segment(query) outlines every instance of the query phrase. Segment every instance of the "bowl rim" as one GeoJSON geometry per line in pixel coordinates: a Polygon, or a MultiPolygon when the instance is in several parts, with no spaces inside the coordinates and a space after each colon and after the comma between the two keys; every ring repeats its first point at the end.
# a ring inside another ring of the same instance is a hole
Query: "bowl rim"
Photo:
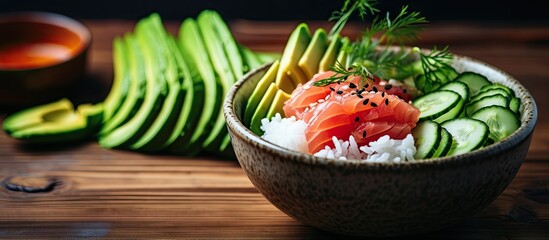
{"type": "Polygon", "coordinates": [[[454,54],[454,61],[468,62],[481,65],[502,74],[509,82],[521,92],[523,92],[521,100],[523,112],[521,116],[521,125],[514,133],[497,143],[460,155],[426,159],[419,161],[395,163],[391,162],[368,162],[361,160],[350,159],[348,160],[341,160],[319,157],[287,149],[265,140],[248,129],[238,117],[234,111],[234,107],[233,102],[239,91],[247,80],[256,73],[266,70],[272,63],[266,64],[259,68],[249,72],[237,81],[231,88],[226,96],[223,106],[224,115],[227,122],[227,127],[235,134],[249,143],[253,143],[272,154],[284,155],[285,160],[301,162],[306,164],[350,167],[372,169],[384,168],[395,169],[414,167],[437,166],[452,164],[457,164],[472,161],[477,161],[485,157],[494,155],[494,153],[502,152],[510,149],[530,136],[533,132],[537,119],[538,114],[536,105],[533,96],[527,90],[518,80],[507,73],[491,65],[479,60],[464,56],[454,54]]]}
{"type": "Polygon", "coordinates": [[[4,68],[0,67],[0,71],[9,72],[17,72],[41,69],[43,69],[62,64],[70,61],[79,56],[90,47],[92,40],[92,33],[88,26],[79,20],[61,14],[43,11],[20,11],[16,12],[11,12],[0,14],[0,24],[8,24],[12,22],[18,22],[39,23],[53,25],[67,30],[77,35],[80,39],[80,44],[79,48],[71,52],[70,57],[66,59],[39,66],[20,68],[4,68]]]}

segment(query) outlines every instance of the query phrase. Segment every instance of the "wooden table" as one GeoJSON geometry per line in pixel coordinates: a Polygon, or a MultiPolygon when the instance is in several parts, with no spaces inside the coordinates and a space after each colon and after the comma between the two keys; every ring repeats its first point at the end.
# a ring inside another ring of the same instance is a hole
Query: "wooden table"
{"type": "MultiPolygon", "coordinates": [[[[147,155],[119,150],[102,149],[94,142],[72,145],[42,148],[30,148],[19,144],[2,132],[0,136],[0,181],[11,178],[10,182],[43,185],[51,184],[49,192],[29,193],[8,190],[5,183],[0,190],[0,238],[156,238],[237,238],[322,239],[343,238],[301,224],[275,208],[256,190],[235,161],[204,156],[189,158],[174,156],[147,155]]],[[[456,226],[423,236],[422,239],[549,239],[549,109],[549,100],[547,93],[549,77],[549,28],[541,26],[535,27],[444,23],[434,24],[424,33],[419,45],[428,47],[450,45],[453,52],[483,60],[508,72],[523,82],[536,99],[539,111],[539,118],[529,153],[516,178],[501,196],[486,209],[456,226]]],[[[81,101],[100,101],[107,93],[112,77],[111,44],[113,37],[132,30],[134,22],[113,20],[99,21],[84,21],[91,29],[94,36],[90,59],[88,79],[81,87],[82,91],[73,93],[81,101]]],[[[296,22],[277,23],[233,21],[231,27],[237,39],[254,50],[271,51],[282,51],[285,41],[296,22]]],[[[354,37],[359,31],[359,26],[353,24],[344,32],[354,37]]],[[[168,22],[169,31],[176,32],[178,22],[168,22]]],[[[312,28],[325,24],[312,22],[312,28]]],[[[8,184],[12,189],[17,186],[8,184]]]]}

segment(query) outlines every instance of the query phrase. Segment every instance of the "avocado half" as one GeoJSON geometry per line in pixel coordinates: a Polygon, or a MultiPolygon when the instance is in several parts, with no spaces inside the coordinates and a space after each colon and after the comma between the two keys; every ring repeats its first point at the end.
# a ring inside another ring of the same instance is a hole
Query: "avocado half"
{"type": "Polygon", "coordinates": [[[61,99],[59,101],[26,109],[8,116],[3,123],[3,127],[4,131],[14,138],[28,142],[35,143],[40,143],[67,142],[85,139],[90,137],[97,132],[101,123],[103,114],[103,104],[81,104],[75,111],[72,103],[67,99],[61,99]]]}

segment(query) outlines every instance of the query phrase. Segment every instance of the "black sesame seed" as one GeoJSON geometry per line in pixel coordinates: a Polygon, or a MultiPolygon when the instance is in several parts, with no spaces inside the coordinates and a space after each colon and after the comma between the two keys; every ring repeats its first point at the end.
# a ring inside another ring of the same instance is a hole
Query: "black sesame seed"
{"type": "Polygon", "coordinates": [[[366,136],[366,131],[363,131],[362,135],[364,139],[366,136]]]}
{"type": "Polygon", "coordinates": [[[363,105],[367,105],[369,101],[369,99],[365,99],[363,102],[363,105]]]}
{"type": "Polygon", "coordinates": [[[334,91],[336,90],[332,87],[330,87],[328,88],[332,91],[334,91]]]}
{"type": "Polygon", "coordinates": [[[385,99],[385,104],[388,105],[389,105],[389,99],[385,99]]]}
{"type": "Polygon", "coordinates": [[[368,83],[364,85],[366,86],[363,87],[364,91],[367,87],[368,88],[369,85],[368,83]]]}
{"type": "Polygon", "coordinates": [[[385,92],[382,92],[381,96],[382,94],[382,97],[385,97],[385,92]]]}
{"type": "Polygon", "coordinates": [[[355,119],[355,122],[359,122],[360,120],[359,116],[358,118],[357,116],[355,119]]]}
{"type": "Polygon", "coordinates": [[[407,91],[407,89],[403,89],[403,93],[406,93],[407,91]]]}
{"type": "Polygon", "coordinates": [[[354,83],[350,83],[349,86],[351,88],[356,88],[357,87],[354,83]]]}
{"type": "Polygon", "coordinates": [[[357,90],[357,94],[363,94],[361,93],[365,91],[363,90],[357,90]]]}
{"type": "Polygon", "coordinates": [[[373,91],[377,93],[378,91],[378,90],[374,85],[372,88],[372,92],[373,91]]]}
{"type": "Polygon", "coordinates": [[[338,90],[336,93],[338,94],[342,94],[344,92],[342,90],[338,90]]]}
{"type": "Polygon", "coordinates": [[[364,98],[365,97],[360,94],[358,94],[356,95],[360,98],[364,98]]]}
{"type": "Polygon", "coordinates": [[[386,86],[385,84],[385,90],[389,90],[393,87],[392,86],[391,84],[387,84],[386,86]]]}
{"type": "Polygon", "coordinates": [[[375,102],[371,102],[371,106],[373,107],[377,107],[378,106],[375,102]]]}

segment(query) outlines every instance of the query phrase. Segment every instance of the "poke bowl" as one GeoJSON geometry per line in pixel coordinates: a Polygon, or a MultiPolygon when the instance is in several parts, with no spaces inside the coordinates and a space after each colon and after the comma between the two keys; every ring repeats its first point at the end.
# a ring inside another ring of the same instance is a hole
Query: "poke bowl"
{"type": "Polygon", "coordinates": [[[520,125],[517,130],[500,141],[466,153],[415,161],[391,162],[371,162],[360,160],[342,160],[317,156],[288,149],[263,138],[244,123],[245,105],[258,83],[267,72],[271,65],[266,65],[247,74],[230,89],[225,99],[223,109],[235,154],[243,170],[260,193],[282,212],[304,224],[322,230],[346,235],[361,236],[398,236],[424,233],[448,227],[476,214],[497,198],[511,182],[518,171],[528,151],[537,117],[537,111],[534,99],[520,82],[508,74],[483,62],[463,56],[454,56],[452,66],[459,72],[474,72],[486,76],[489,80],[506,86],[514,91],[522,104],[520,110],[520,125]]]}

